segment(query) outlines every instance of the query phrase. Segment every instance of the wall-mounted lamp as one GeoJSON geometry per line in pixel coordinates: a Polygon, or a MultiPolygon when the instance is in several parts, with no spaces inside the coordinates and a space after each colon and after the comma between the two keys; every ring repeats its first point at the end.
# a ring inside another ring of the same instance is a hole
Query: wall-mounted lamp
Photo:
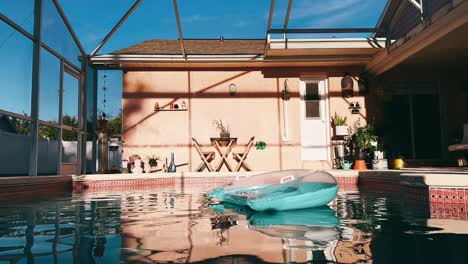
{"type": "Polygon", "coordinates": [[[364,72],[365,73],[361,73],[359,77],[358,84],[359,90],[359,94],[362,95],[366,94],[369,92],[368,85],[369,87],[368,83],[369,77],[368,73],[364,72]]]}
{"type": "Polygon", "coordinates": [[[282,98],[285,102],[286,101],[290,100],[291,94],[290,96],[290,91],[288,85],[288,80],[287,78],[284,82],[284,87],[282,91],[282,98]]]}
{"type": "Polygon", "coordinates": [[[232,83],[231,85],[230,83],[229,90],[229,96],[234,96],[236,93],[236,85],[232,83]]]}
{"type": "Polygon", "coordinates": [[[341,80],[342,96],[346,98],[348,98],[353,97],[353,93],[354,83],[352,78],[349,73],[345,73],[343,78],[341,80]]]}
{"type": "Polygon", "coordinates": [[[359,114],[361,107],[359,103],[357,102],[351,102],[349,106],[349,110],[350,109],[352,114],[359,114]]]}

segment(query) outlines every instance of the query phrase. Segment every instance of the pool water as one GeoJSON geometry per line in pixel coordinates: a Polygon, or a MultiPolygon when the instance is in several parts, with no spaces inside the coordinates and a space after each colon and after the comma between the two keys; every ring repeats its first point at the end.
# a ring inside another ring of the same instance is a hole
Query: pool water
{"type": "Polygon", "coordinates": [[[329,207],[293,211],[261,213],[230,205],[210,203],[202,193],[180,193],[164,190],[152,190],[114,194],[106,193],[81,195],[69,194],[44,201],[8,203],[0,203],[0,263],[184,263],[189,262],[212,263],[304,263],[468,263],[466,248],[468,244],[468,222],[459,220],[443,220],[431,219],[427,206],[402,200],[398,195],[390,196],[382,192],[361,190],[353,193],[340,193],[329,207]]]}

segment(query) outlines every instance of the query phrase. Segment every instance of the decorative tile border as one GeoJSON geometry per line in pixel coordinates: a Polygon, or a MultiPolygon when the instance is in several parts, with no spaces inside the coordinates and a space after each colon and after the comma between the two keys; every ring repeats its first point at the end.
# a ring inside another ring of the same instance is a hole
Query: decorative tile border
{"type": "MultiPolygon", "coordinates": [[[[134,189],[136,190],[149,189],[157,187],[172,188],[175,190],[192,191],[200,191],[204,192],[223,185],[237,178],[233,176],[201,177],[191,176],[189,177],[170,177],[135,179],[122,179],[78,181],[73,181],[73,190],[78,193],[91,192],[112,191],[130,190],[134,189]]],[[[340,190],[349,191],[358,191],[358,177],[336,177],[340,190]]]]}
{"type": "Polygon", "coordinates": [[[433,203],[431,201],[430,206],[430,214],[432,219],[444,219],[463,220],[468,221],[468,203],[443,203],[439,202],[433,203]]]}
{"type": "Polygon", "coordinates": [[[461,204],[467,204],[468,202],[468,188],[448,188],[434,187],[430,187],[429,189],[430,201],[433,203],[440,203],[461,204]]]}

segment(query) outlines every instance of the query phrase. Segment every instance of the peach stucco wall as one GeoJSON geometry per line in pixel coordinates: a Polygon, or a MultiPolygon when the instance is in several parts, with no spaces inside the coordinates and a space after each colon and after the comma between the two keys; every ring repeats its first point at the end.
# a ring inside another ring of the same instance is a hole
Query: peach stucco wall
{"type": "MultiPolygon", "coordinates": [[[[123,81],[123,122],[124,158],[137,153],[145,159],[147,155],[156,155],[163,158],[170,157],[170,153],[174,151],[176,164],[188,162],[189,166],[179,167],[179,171],[190,171],[195,169],[201,161],[192,144],[191,137],[196,138],[199,143],[203,145],[203,150],[215,150],[211,147],[209,137],[218,137],[218,133],[212,125],[212,120],[221,119],[230,127],[231,137],[238,137],[238,147],[233,151],[242,152],[250,137],[255,136],[255,141],[262,140],[267,143],[267,148],[262,151],[252,148],[248,158],[249,165],[255,170],[268,170],[302,168],[300,141],[300,122],[299,109],[300,105],[298,76],[287,76],[289,87],[293,95],[289,103],[289,122],[290,140],[286,143],[282,141],[283,128],[282,103],[280,96],[285,78],[281,75],[281,69],[266,77],[261,71],[125,71],[123,81]],[[167,111],[153,112],[155,102],[166,109],[172,101],[180,105],[183,100],[187,105],[188,111],[167,111]],[[229,96],[228,92],[230,83],[236,84],[237,92],[235,96],[229,96]]],[[[330,95],[330,114],[337,112],[342,115],[348,115],[351,124],[358,120],[359,115],[349,115],[348,102],[340,94],[340,77],[328,77],[330,95]]],[[[364,97],[355,96],[351,101],[357,101],[365,107],[364,97]]],[[[228,157],[232,165],[236,164],[230,155],[228,157]]],[[[218,154],[213,164],[220,162],[218,154]]],[[[365,114],[365,108],[361,112],[365,114]]]]}

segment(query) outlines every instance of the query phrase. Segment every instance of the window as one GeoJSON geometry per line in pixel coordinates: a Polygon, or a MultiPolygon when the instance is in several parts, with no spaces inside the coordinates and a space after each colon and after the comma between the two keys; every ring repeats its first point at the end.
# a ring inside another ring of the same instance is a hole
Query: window
{"type": "Polygon", "coordinates": [[[0,94],[2,94],[2,98],[9,98],[0,100],[0,109],[26,116],[30,116],[31,106],[32,72],[33,43],[29,39],[0,20],[0,57],[4,66],[0,72],[0,94]]]}
{"type": "Polygon", "coordinates": [[[31,34],[33,34],[34,22],[34,0],[2,0],[0,3],[0,7],[1,13],[18,25],[31,34]]]}
{"type": "Polygon", "coordinates": [[[305,112],[306,118],[320,118],[320,95],[319,90],[318,83],[306,83],[304,99],[305,103],[305,112]]]}
{"type": "Polygon", "coordinates": [[[51,0],[46,1],[42,1],[43,12],[42,31],[42,41],[47,45],[53,49],[64,57],[76,66],[80,66],[79,57],[82,55],[73,38],[67,28],[55,6],[51,0]]]}
{"type": "Polygon", "coordinates": [[[64,71],[63,92],[63,117],[62,121],[64,125],[71,127],[78,127],[78,111],[79,89],[79,80],[74,76],[64,71]]]}
{"type": "Polygon", "coordinates": [[[52,54],[43,48],[41,51],[41,63],[40,72],[41,76],[40,81],[40,91],[39,104],[40,106],[39,119],[45,121],[56,124],[58,124],[59,118],[59,107],[60,85],[60,60],[52,54]]]}

